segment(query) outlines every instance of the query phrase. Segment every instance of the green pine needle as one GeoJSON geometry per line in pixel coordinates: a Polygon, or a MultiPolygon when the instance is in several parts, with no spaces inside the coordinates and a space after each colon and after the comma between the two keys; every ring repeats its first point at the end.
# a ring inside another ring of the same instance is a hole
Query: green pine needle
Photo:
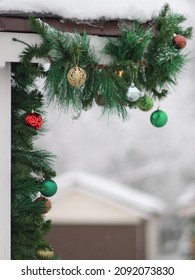
{"type": "Polygon", "coordinates": [[[174,47],[173,38],[174,34],[179,34],[184,36],[189,40],[192,36],[192,27],[185,28],[182,24],[186,21],[186,17],[182,14],[173,12],[168,4],[164,4],[158,17],[154,19],[152,27],[144,27],[139,21],[135,21],[131,28],[124,24],[120,26],[121,34],[118,38],[108,39],[104,47],[99,52],[101,56],[110,57],[110,63],[103,64],[99,64],[99,59],[91,47],[90,40],[86,33],[80,34],[75,33],[71,34],[61,32],[51,27],[40,20],[30,16],[30,23],[32,30],[41,36],[42,41],[39,45],[35,44],[30,46],[27,45],[21,55],[21,60],[24,66],[30,69],[31,62],[33,58],[40,58],[50,62],[50,67],[47,72],[38,67],[35,73],[45,77],[45,83],[46,97],[49,103],[53,103],[60,109],[66,111],[71,107],[75,110],[90,108],[97,95],[102,94],[105,100],[104,112],[108,111],[125,119],[127,115],[127,108],[124,108],[123,103],[127,104],[130,108],[138,106],[127,101],[126,92],[133,81],[141,91],[146,91],[155,98],[159,97],[153,93],[158,88],[166,90],[169,85],[176,84],[178,76],[186,62],[186,53],[174,47]],[[70,85],[67,79],[68,71],[77,65],[84,69],[87,75],[87,79],[83,87],[77,89],[70,85]],[[117,71],[123,71],[122,77],[117,77],[117,71]]]}

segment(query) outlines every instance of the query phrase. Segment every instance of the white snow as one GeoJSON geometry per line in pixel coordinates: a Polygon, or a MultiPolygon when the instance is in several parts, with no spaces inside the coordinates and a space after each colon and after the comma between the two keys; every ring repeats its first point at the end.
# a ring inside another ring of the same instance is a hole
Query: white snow
{"type": "Polygon", "coordinates": [[[98,195],[103,198],[107,198],[114,201],[118,202],[125,206],[133,207],[138,210],[141,210],[148,214],[161,214],[165,212],[166,208],[166,204],[160,199],[154,195],[150,195],[144,192],[137,190],[125,185],[97,175],[88,172],[78,171],[74,171],[68,172],[60,175],[55,178],[55,182],[58,184],[59,192],[55,195],[54,200],[62,199],[64,193],[68,190],[76,187],[90,192],[98,195]]]}
{"type": "Polygon", "coordinates": [[[194,182],[190,184],[187,188],[185,192],[181,194],[177,200],[177,205],[180,207],[184,207],[191,204],[194,204],[195,200],[195,184],[194,182]]]}
{"type": "Polygon", "coordinates": [[[55,0],[57,1],[49,0],[9,0],[11,1],[4,0],[0,0],[0,11],[21,11],[29,13],[33,12],[44,13],[52,13],[68,19],[71,18],[75,18],[81,20],[92,19],[90,20],[98,19],[103,17],[109,19],[138,19],[142,21],[150,20],[157,15],[159,11],[164,3],[169,3],[174,6],[177,10],[185,12],[187,7],[186,2],[190,1],[174,0],[138,0],[134,1],[130,0],[103,0],[105,1],[97,0],[55,0]]]}

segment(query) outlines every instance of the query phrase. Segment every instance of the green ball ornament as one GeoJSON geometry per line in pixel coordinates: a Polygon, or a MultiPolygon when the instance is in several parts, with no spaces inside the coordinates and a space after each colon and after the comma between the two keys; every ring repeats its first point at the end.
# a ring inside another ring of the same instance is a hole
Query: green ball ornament
{"type": "Polygon", "coordinates": [[[145,96],[141,98],[140,99],[140,100],[138,104],[139,109],[143,111],[147,111],[151,110],[154,104],[154,103],[153,99],[149,96],[145,96]]]}
{"type": "Polygon", "coordinates": [[[151,114],[150,119],[151,122],[153,126],[157,127],[161,127],[165,126],[168,120],[168,118],[167,114],[163,111],[158,109],[158,110],[155,111],[151,114]]]}
{"type": "Polygon", "coordinates": [[[51,197],[51,196],[55,195],[55,194],[57,191],[57,184],[52,180],[44,180],[42,184],[41,194],[47,197],[51,197]]]}

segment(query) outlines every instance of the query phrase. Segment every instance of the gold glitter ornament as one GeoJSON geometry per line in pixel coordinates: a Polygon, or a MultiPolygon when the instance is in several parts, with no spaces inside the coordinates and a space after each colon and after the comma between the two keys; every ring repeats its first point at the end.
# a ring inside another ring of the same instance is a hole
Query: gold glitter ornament
{"type": "Polygon", "coordinates": [[[70,84],[71,85],[77,88],[79,88],[85,83],[87,76],[85,70],[80,67],[76,66],[72,68],[71,68],[68,73],[67,76],[68,81],[70,84]]]}
{"type": "Polygon", "coordinates": [[[35,253],[37,258],[40,259],[44,260],[51,259],[54,255],[54,251],[52,247],[50,246],[46,247],[45,245],[45,247],[41,247],[37,249],[36,249],[35,253]]]}
{"type": "Polygon", "coordinates": [[[116,71],[116,74],[120,77],[122,77],[124,73],[124,71],[123,70],[120,70],[116,71]]]}

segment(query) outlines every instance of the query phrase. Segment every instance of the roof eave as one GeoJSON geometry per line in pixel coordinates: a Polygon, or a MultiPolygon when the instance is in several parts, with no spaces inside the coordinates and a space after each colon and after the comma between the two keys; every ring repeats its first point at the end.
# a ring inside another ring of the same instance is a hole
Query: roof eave
{"type": "MultiPolygon", "coordinates": [[[[108,37],[117,37],[121,35],[120,27],[121,23],[125,23],[131,28],[133,24],[133,20],[122,19],[110,20],[101,19],[92,21],[88,20],[85,21],[77,19],[64,19],[52,14],[32,14],[36,17],[41,18],[42,21],[59,30],[63,32],[76,32],[81,33],[85,32],[90,35],[94,35],[108,37]]],[[[0,31],[2,32],[33,33],[28,20],[30,14],[18,13],[17,14],[1,13],[0,16],[0,31]]],[[[154,25],[153,21],[149,21],[142,24],[146,27],[150,26],[153,27],[154,25]]]]}

